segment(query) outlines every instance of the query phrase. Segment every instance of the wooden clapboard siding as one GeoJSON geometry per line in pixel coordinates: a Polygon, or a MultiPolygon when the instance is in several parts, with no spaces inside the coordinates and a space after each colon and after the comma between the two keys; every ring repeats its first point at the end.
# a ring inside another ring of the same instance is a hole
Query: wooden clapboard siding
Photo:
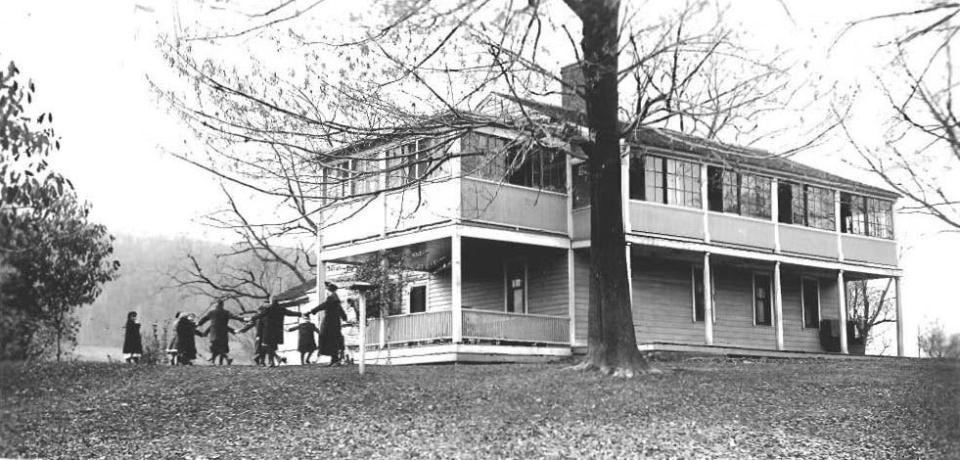
{"type": "Polygon", "coordinates": [[[427,295],[427,307],[428,311],[446,310],[450,310],[452,304],[451,271],[449,269],[430,275],[428,282],[427,295]]]}
{"type": "Polygon", "coordinates": [[[832,277],[830,278],[820,278],[821,300],[821,319],[831,319],[835,320],[839,319],[839,302],[836,278],[832,277]]]}
{"type": "Polygon", "coordinates": [[[462,303],[464,308],[468,308],[500,311],[504,311],[504,286],[503,263],[502,258],[494,254],[471,253],[464,253],[462,268],[462,303]]]}
{"type": "MultiPolygon", "coordinates": [[[[714,327],[714,344],[720,345],[757,348],[764,349],[776,349],[776,332],[773,326],[762,326],[754,325],[753,308],[753,287],[752,283],[754,271],[747,269],[719,264],[712,264],[712,268],[714,279],[715,305],[717,318],[714,327]]],[[[764,272],[769,274],[772,280],[772,272],[764,272]]]]}
{"type": "Polygon", "coordinates": [[[588,329],[587,331],[590,277],[589,256],[588,250],[578,250],[574,252],[575,280],[575,340],[579,343],[587,344],[588,336],[588,329]]]}
{"type": "Polygon", "coordinates": [[[801,293],[801,277],[799,273],[791,273],[783,271],[781,277],[781,284],[783,307],[783,323],[784,345],[786,350],[795,351],[801,351],[818,352],[822,351],[819,341],[818,328],[804,328],[801,293]]]}
{"type": "Polygon", "coordinates": [[[632,259],[633,285],[633,317],[638,343],[663,342],[700,344],[704,342],[704,322],[693,322],[691,264],[687,262],[645,257],[632,259]]]}
{"type": "Polygon", "coordinates": [[[561,316],[568,316],[567,262],[566,250],[542,249],[530,253],[528,257],[528,283],[529,287],[528,298],[528,313],[561,316]]]}

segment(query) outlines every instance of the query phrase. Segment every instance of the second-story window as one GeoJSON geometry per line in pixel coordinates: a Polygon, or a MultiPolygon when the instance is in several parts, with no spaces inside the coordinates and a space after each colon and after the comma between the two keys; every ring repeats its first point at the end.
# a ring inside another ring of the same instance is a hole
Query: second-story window
{"type": "Polygon", "coordinates": [[[469,133],[462,138],[462,166],[464,175],[526,187],[563,192],[566,188],[566,159],[564,152],[542,149],[533,146],[525,145],[502,138],[479,133],[469,133]]]}
{"type": "Polygon", "coordinates": [[[397,188],[420,181],[438,178],[447,174],[444,161],[443,144],[432,139],[426,138],[404,144],[389,150],[386,153],[387,184],[388,188],[397,188]]]}
{"type": "Polygon", "coordinates": [[[835,230],[835,196],[832,190],[810,185],[781,182],[778,187],[779,214],[778,218],[779,222],[801,225],[827,230],[835,230]]]}
{"type": "Polygon", "coordinates": [[[841,210],[841,232],[890,239],[894,238],[892,217],[893,213],[892,202],[876,198],[871,198],[844,192],[841,196],[840,206],[841,210]]]}
{"type": "MultiPolygon", "coordinates": [[[[697,208],[701,207],[700,174],[700,165],[696,163],[644,154],[643,160],[642,185],[635,181],[631,181],[631,198],[666,204],[697,208]]],[[[636,161],[631,161],[631,176],[636,177],[640,172],[636,161]]]]}
{"type": "Polygon", "coordinates": [[[708,167],[708,201],[710,210],[743,215],[752,217],[771,218],[771,180],[766,177],[727,170],[717,167],[708,167]]]}

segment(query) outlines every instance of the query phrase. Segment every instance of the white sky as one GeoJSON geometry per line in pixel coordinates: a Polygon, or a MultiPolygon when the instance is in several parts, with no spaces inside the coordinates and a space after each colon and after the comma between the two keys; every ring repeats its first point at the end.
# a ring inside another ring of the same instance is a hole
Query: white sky
{"type": "MultiPolygon", "coordinates": [[[[170,23],[170,3],[145,0],[139,3],[120,0],[90,2],[31,0],[4,0],[0,5],[0,66],[14,59],[24,76],[36,82],[38,92],[31,110],[53,111],[56,130],[62,137],[62,148],[53,164],[73,181],[81,197],[93,204],[93,218],[106,224],[112,232],[139,235],[179,235],[216,240],[224,237],[199,225],[198,217],[222,206],[219,185],[211,176],[164,153],[164,149],[182,151],[190,146],[189,133],[181,128],[177,119],[156,103],[149,90],[145,76],[160,63],[154,42],[158,30],[170,23]]],[[[842,23],[869,15],[905,9],[906,1],[786,1],[793,18],[788,18],[778,0],[738,0],[729,15],[731,25],[748,31],[758,42],[777,43],[809,58],[816,69],[838,80],[862,78],[871,71],[881,71],[885,61],[874,47],[879,29],[866,28],[846,37],[830,55],[823,52],[842,23]]],[[[960,305],[955,264],[960,260],[960,235],[941,234],[939,224],[928,218],[900,217],[898,232],[907,250],[904,254],[907,351],[916,353],[915,336],[918,325],[937,317],[950,331],[960,331],[960,305]]],[[[824,151],[811,152],[797,159],[846,176],[876,183],[871,177],[839,163],[841,158],[853,159],[841,146],[831,145],[824,151]]],[[[865,97],[858,102],[861,116],[852,122],[862,127],[879,126],[887,111],[882,99],[865,97]]]]}

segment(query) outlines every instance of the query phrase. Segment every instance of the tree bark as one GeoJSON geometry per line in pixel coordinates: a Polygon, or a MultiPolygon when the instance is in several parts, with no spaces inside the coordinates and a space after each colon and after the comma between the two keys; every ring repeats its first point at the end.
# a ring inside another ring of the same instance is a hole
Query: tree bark
{"type": "Polygon", "coordinates": [[[604,373],[627,377],[650,370],[650,366],[638,349],[633,325],[625,251],[626,246],[622,214],[620,141],[620,124],[618,118],[618,49],[619,1],[585,2],[566,0],[567,4],[582,21],[583,31],[581,45],[583,53],[584,96],[588,123],[593,139],[585,146],[591,187],[591,232],[590,263],[591,277],[588,316],[588,350],[586,358],[578,367],[584,369],[597,369],[604,373]]]}

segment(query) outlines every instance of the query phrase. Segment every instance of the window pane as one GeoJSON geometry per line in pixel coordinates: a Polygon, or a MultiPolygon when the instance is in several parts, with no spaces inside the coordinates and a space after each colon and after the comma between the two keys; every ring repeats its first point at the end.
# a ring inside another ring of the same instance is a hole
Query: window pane
{"type": "Polygon", "coordinates": [[[740,215],[764,218],[771,218],[771,182],[769,178],[748,174],[741,174],[740,199],[740,215]]]}

